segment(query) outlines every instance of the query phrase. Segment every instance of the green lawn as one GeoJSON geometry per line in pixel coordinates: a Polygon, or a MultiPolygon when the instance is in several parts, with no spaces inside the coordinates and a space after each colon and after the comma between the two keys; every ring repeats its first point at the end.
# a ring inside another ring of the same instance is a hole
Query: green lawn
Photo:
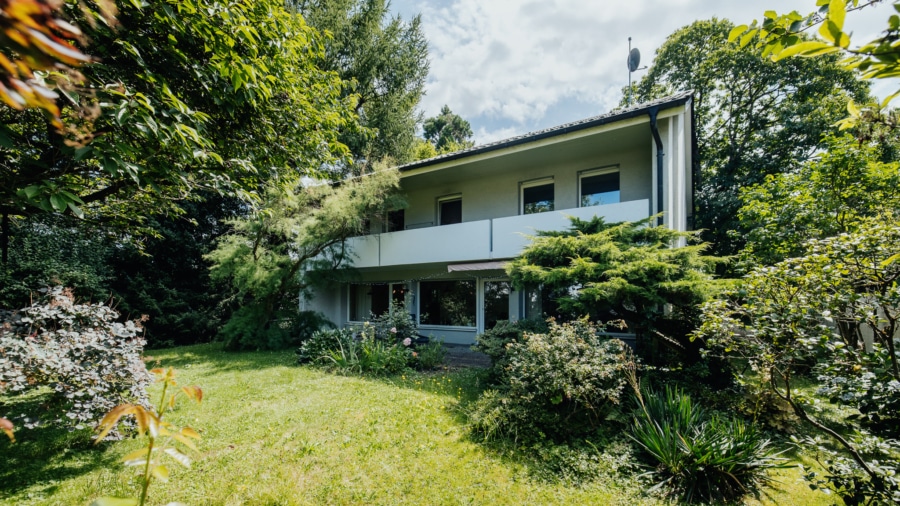
{"type": "MultiPolygon", "coordinates": [[[[661,504],[659,500],[644,495],[645,485],[613,471],[614,462],[596,479],[580,486],[548,479],[529,449],[488,447],[469,440],[459,405],[472,399],[484,384],[479,370],[412,375],[384,380],[337,376],[295,365],[292,352],[227,354],[211,344],[153,352],[150,365],[175,366],[180,384],[199,384],[205,392],[202,406],[181,400],[168,419],[177,425],[189,425],[201,431],[200,452],[190,470],[172,467],[170,483],[153,482],[150,504],[180,501],[191,505],[394,504],[661,504]]],[[[15,446],[0,441],[0,450],[6,458],[0,468],[0,503],[5,504],[85,504],[102,495],[134,496],[138,488],[135,469],[124,469],[117,460],[143,444],[134,439],[88,448],[77,435],[53,429],[19,430],[15,446]]],[[[781,472],[782,490],[769,491],[764,504],[831,504],[826,496],[810,492],[795,469],[781,472]]],[[[18,400],[0,399],[7,404],[18,400]]]]}

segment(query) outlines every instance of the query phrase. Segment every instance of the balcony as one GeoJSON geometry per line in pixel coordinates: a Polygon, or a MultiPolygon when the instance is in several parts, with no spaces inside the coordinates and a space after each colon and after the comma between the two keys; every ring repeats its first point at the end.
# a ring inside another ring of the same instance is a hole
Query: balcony
{"type": "Polygon", "coordinates": [[[447,263],[514,258],[530,242],[529,235],[534,235],[537,230],[560,231],[570,228],[569,215],[585,220],[601,215],[606,222],[635,221],[649,217],[650,204],[646,199],[606,205],[560,210],[538,214],[522,215],[409,230],[352,238],[348,243],[357,257],[353,264],[357,268],[365,268],[437,263],[447,263]]]}

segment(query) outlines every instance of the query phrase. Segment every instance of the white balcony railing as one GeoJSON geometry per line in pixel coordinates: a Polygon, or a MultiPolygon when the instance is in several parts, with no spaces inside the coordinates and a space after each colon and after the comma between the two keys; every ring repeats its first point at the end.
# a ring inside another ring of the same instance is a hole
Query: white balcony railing
{"type": "Polygon", "coordinates": [[[529,236],[539,230],[560,231],[569,228],[571,223],[567,216],[573,216],[586,220],[601,215],[607,222],[634,221],[649,217],[650,202],[645,199],[614,204],[561,210],[536,214],[523,215],[401,231],[353,238],[349,242],[356,257],[353,267],[362,268],[434,263],[465,262],[483,260],[513,258],[530,242],[529,236]]]}

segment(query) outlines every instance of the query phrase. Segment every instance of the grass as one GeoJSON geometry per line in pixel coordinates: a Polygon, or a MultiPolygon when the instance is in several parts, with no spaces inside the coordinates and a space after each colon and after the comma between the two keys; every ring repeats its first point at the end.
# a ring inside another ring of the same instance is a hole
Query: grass
{"type": "MultiPolygon", "coordinates": [[[[175,366],[180,384],[199,384],[205,392],[202,406],[182,400],[167,418],[177,425],[189,425],[201,431],[200,452],[190,470],[171,467],[170,482],[151,485],[151,505],[178,501],[193,505],[414,504],[662,504],[661,500],[644,495],[641,482],[609,468],[598,478],[580,486],[542,478],[541,463],[527,450],[510,445],[485,446],[469,440],[460,405],[472,401],[483,387],[483,373],[473,369],[381,379],[336,376],[296,365],[292,352],[227,354],[212,344],[154,351],[150,365],[175,366]]],[[[83,434],[45,428],[18,431],[15,446],[0,440],[0,452],[6,457],[0,467],[0,505],[86,505],[101,495],[134,496],[138,490],[137,473],[118,464],[123,455],[142,446],[140,441],[128,440],[91,447],[83,434]]],[[[770,491],[760,504],[831,504],[830,497],[809,491],[795,469],[780,472],[781,490],[770,491]]],[[[39,409],[39,396],[0,400],[14,412],[39,409]]]]}

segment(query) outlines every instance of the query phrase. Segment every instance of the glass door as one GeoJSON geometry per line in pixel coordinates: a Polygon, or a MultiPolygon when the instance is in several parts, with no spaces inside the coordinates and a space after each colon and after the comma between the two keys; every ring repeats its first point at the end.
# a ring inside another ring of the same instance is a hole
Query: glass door
{"type": "Polygon", "coordinates": [[[510,306],[512,301],[510,296],[512,292],[511,283],[507,280],[483,280],[483,301],[480,322],[480,332],[491,329],[501,320],[509,320],[511,316],[510,306]]]}

